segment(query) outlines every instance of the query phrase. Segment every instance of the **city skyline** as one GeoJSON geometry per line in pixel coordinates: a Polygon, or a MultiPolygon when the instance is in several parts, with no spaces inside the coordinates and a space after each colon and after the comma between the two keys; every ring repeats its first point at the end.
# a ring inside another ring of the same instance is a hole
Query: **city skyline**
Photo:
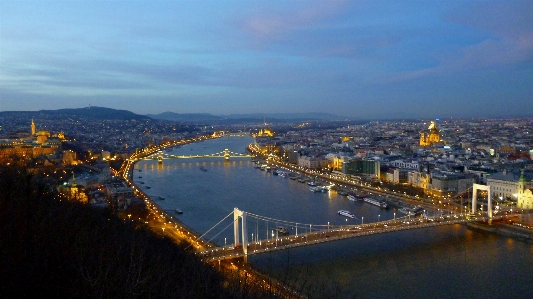
{"type": "Polygon", "coordinates": [[[527,109],[533,96],[533,30],[530,25],[533,14],[533,5],[527,1],[243,1],[132,1],[88,2],[46,1],[33,2],[1,1],[0,6],[0,99],[2,111],[37,110],[96,106],[128,110],[138,114],[156,114],[168,111],[179,113],[209,113],[215,115],[258,113],[297,113],[322,112],[355,118],[429,118],[531,116],[527,109]]]}

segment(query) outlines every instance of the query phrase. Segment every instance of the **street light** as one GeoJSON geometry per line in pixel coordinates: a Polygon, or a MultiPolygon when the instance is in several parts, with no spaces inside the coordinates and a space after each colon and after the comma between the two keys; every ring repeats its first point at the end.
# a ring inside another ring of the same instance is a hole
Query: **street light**
{"type": "Polygon", "coordinates": [[[380,222],[380,215],[378,213],[378,222],[380,222]]]}
{"type": "Polygon", "coordinates": [[[364,224],[364,217],[361,218],[362,222],[361,224],[364,224]]]}

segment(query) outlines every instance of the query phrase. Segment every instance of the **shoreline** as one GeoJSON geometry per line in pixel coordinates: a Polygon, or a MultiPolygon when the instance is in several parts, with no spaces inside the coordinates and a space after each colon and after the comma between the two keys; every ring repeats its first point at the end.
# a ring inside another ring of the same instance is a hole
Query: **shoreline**
{"type": "Polygon", "coordinates": [[[466,223],[466,226],[471,229],[483,231],[499,235],[499,236],[508,237],[529,244],[533,244],[533,231],[525,228],[518,227],[514,225],[499,223],[489,225],[488,223],[476,222],[466,223]]]}

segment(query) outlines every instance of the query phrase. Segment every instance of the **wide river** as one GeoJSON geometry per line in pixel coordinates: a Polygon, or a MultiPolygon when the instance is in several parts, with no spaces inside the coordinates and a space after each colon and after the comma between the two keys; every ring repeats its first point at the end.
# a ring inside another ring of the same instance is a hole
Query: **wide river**
{"type": "MultiPolygon", "coordinates": [[[[247,259],[254,267],[283,281],[292,280],[312,286],[323,286],[339,298],[533,298],[533,245],[515,240],[469,229],[462,225],[455,225],[367,236],[251,256],[247,259]]],[[[402,215],[393,209],[384,210],[363,202],[352,202],[332,191],[328,193],[314,193],[309,191],[307,185],[254,168],[250,158],[236,158],[228,161],[218,158],[204,159],[165,159],[162,165],[153,160],[138,162],[133,180],[141,187],[140,181],[152,187],[146,190],[149,195],[165,197],[165,201],[156,199],[159,206],[173,214],[176,208],[181,209],[184,213],[176,216],[189,227],[202,234],[209,230],[237,207],[241,210],[271,218],[302,223],[299,231],[304,232],[308,225],[337,225],[366,223],[387,220],[402,215]],[[349,210],[357,217],[350,219],[338,215],[337,211],[342,209],[349,210]],[[208,170],[202,172],[201,166],[208,170]]],[[[224,137],[174,148],[169,154],[192,155],[216,153],[228,149],[234,152],[244,153],[247,145],[254,142],[252,137],[224,137]]],[[[205,237],[223,246],[233,244],[233,217],[229,218],[210,231],[205,237]]],[[[271,238],[273,230],[280,223],[267,223],[248,217],[248,239],[262,239],[271,238]]]]}

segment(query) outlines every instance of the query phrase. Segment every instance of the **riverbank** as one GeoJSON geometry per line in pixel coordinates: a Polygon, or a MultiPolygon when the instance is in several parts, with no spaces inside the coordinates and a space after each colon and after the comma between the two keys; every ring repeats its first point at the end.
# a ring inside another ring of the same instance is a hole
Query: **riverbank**
{"type": "Polygon", "coordinates": [[[488,232],[496,234],[501,236],[508,237],[524,242],[531,244],[533,244],[533,230],[515,225],[510,224],[500,223],[491,224],[480,222],[471,222],[466,224],[467,227],[488,232]]]}

